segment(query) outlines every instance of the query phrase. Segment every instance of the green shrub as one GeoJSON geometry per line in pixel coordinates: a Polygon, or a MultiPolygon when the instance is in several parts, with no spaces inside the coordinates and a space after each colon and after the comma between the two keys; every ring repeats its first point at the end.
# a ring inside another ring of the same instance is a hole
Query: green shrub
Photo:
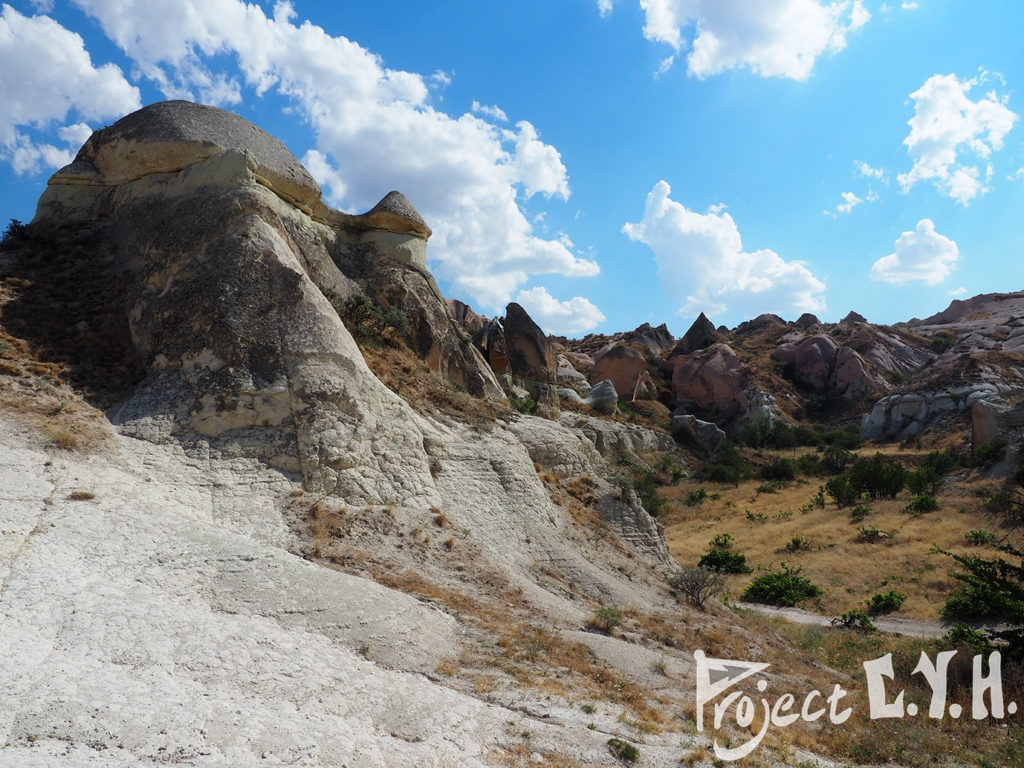
{"type": "Polygon", "coordinates": [[[690,569],[682,569],[671,574],[668,580],[670,586],[677,596],[685,597],[689,603],[702,611],[707,600],[722,592],[724,588],[724,580],[720,573],[706,567],[698,567],[690,569]]]}
{"type": "Polygon", "coordinates": [[[511,394],[508,399],[510,406],[521,413],[526,414],[531,414],[536,410],[537,404],[535,400],[529,396],[519,397],[511,394]]]}
{"type": "Polygon", "coordinates": [[[6,245],[14,242],[24,236],[27,230],[27,226],[22,222],[16,218],[12,218],[5,228],[0,240],[0,244],[6,245]]]}
{"type": "Polygon", "coordinates": [[[933,496],[926,494],[921,494],[913,498],[905,507],[903,511],[919,514],[937,510],[939,507],[938,501],[933,496]]]}
{"type": "Polygon", "coordinates": [[[893,589],[886,593],[876,593],[870,599],[866,600],[868,614],[873,616],[890,613],[898,610],[906,599],[907,596],[893,589]]]}
{"type": "Polygon", "coordinates": [[[808,540],[799,536],[795,536],[785,545],[784,550],[790,552],[796,552],[810,549],[810,544],[808,540]]]}
{"type": "Polygon", "coordinates": [[[973,462],[975,466],[984,469],[989,469],[1000,461],[1004,457],[1007,447],[1007,441],[1003,438],[999,437],[987,444],[974,449],[973,462]]]}
{"type": "Polygon", "coordinates": [[[909,491],[915,495],[933,495],[938,492],[942,478],[931,467],[923,467],[914,471],[908,472],[906,479],[906,484],[909,491]]]}
{"type": "Polygon", "coordinates": [[[843,507],[851,505],[859,498],[860,494],[854,487],[847,476],[843,475],[829,479],[824,486],[826,492],[836,503],[839,507],[843,507]]]}
{"type": "Polygon", "coordinates": [[[710,542],[710,546],[716,549],[730,549],[735,540],[731,534],[727,533],[721,533],[715,535],[710,542]]]}
{"type": "Polygon", "coordinates": [[[686,507],[695,507],[701,505],[707,497],[707,493],[705,488],[702,487],[688,493],[685,500],[686,507]]]}
{"type": "Polygon", "coordinates": [[[870,617],[862,611],[856,610],[851,610],[844,613],[839,617],[831,620],[833,625],[848,629],[853,629],[866,632],[873,631],[877,629],[870,617]]]}
{"type": "Polygon", "coordinates": [[[379,347],[385,343],[395,346],[406,344],[411,333],[411,322],[408,314],[399,307],[386,307],[378,303],[365,293],[357,293],[345,300],[333,289],[327,288],[322,291],[357,342],[367,346],[379,347]]]}
{"type": "Polygon", "coordinates": [[[796,465],[799,472],[806,475],[819,476],[826,473],[824,466],[818,456],[813,453],[807,453],[796,459],[796,465]]]}
{"type": "Polygon", "coordinates": [[[892,538],[892,533],[882,530],[872,526],[858,526],[858,541],[872,543],[885,539],[892,538]]]}
{"type": "Polygon", "coordinates": [[[822,590],[800,574],[801,568],[790,569],[784,561],[779,572],[771,571],[754,579],[744,592],[742,598],[747,601],[780,606],[793,606],[802,601],[823,594],[822,590]]]}
{"type": "Polygon", "coordinates": [[[831,445],[824,450],[821,461],[821,464],[825,471],[831,474],[841,474],[846,468],[855,458],[854,454],[849,450],[840,445],[831,445]]]}
{"type": "Polygon", "coordinates": [[[995,538],[994,532],[984,529],[969,530],[965,535],[965,539],[967,543],[976,546],[980,546],[992,543],[995,538]]]}
{"type": "Polygon", "coordinates": [[[645,510],[651,515],[656,517],[669,508],[669,504],[666,498],[659,493],[656,480],[652,473],[647,473],[638,481],[634,481],[634,488],[645,510]]]}
{"type": "Polygon", "coordinates": [[[865,493],[873,499],[878,498],[894,498],[904,486],[906,481],[907,470],[898,460],[887,457],[880,453],[876,453],[873,457],[860,459],[854,463],[848,474],[850,483],[858,493],[865,493]]]}
{"type": "Polygon", "coordinates": [[[851,522],[862,522],[870,511],[869,507],[862,505],[858,505],[853,507],[850,513],[851,522]]]}
{"type": "Polygon", "coordinates": [[[747,566],[745,555],[720,549],[712,549],[700,558],[697,568],[703,568],[722,573],[750,573],[751,569],[747,566]]]}
{"type": "Polygon", "coordinates": [[[593,628],[609,634],[617,627],[621,625],[623,617],[623,613],[621,609],[613,605],[600,605],[594,612],[589,624],[593,628]]]}
{"type": "Polygon", "coordinates": [[[620,760],[631,763],[635,762],[639,758],[640,753],[638,748],[632,744],[623,740],[616,738],[610,738],[607,743],[610,750],[614,757],[620,760]]]}
{"type": "Polygon", "coordinates": [[[751,476],[750,466],[736,445],[727,440],[720,445],[711,458],[711,460],[700,468],[698,475],[701,479],[714,482],[727,482],[735,485],[751,476]]]}
{"type": "Polygon", "coordinates": [[[755,488],[755,492],[759,494],[770,494],[777,493],[779,486],[775,481],[770,483],[766,483],[759,485],[755,488]]]}
{"type": "Polygon", "coordinates": [[[792,460],[785,458],[779,458],[761,469],[761,477],[766,480],[783,481],[790,481],[795,479],[796,475],[796,466],[792,460]]]}

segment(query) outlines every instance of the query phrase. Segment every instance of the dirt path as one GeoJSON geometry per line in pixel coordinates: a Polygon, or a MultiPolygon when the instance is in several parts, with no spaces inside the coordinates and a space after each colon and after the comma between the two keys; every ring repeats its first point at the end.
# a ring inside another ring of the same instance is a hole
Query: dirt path
{"type": "MultiPolygon", "coordinates": [[[[941,622],[932,622],[890,617],[877,617],[872,619],[878,630],[891,633],[922,638],[939,638],[945,635],[952,624],[941,622]]],[[[797,623],[825,626],[830,626],[832,617],[815,614],[798,608],[778,607],[740,602],[733,604],[737,607],[766,615],[778,617],[797,623]]]]}

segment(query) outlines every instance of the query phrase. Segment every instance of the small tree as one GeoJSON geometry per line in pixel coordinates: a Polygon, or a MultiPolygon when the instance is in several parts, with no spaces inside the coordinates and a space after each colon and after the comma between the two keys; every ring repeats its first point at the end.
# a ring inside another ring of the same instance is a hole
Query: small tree
{"type": "Polygon", "coordinates": [[[670,586],[677,596],[685,597],[689,603],[700,610],[704,610],[704,606],[707,600],[721,593],[724,589],[724,578],[720,573],[705,567],[698,567],[690,569],[682,569],[675,572],[668,579],[670,586]]]}

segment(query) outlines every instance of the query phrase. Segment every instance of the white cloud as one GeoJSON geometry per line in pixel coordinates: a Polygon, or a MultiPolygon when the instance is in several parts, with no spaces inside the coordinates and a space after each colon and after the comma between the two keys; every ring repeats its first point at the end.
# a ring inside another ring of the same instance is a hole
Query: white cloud
{"type": "Polygon", "coordinates": [[[553,195],[567,200],[570,193],[566,169],[562,163],[559,152],[552,146],[541,142],[534,127],[528,121],[521,121],[517,124],[518,134],[507,132],[508,138],[515,141],[515,153],[512,165],[518,178],[524,184],[527,200],[539,191],[549,197],[553,195]]]}
{"type": "Polygon", "coordinates": [[[730,214],[722,212],[697,213],[670,199],[670,186],[661,180],[648,195],[642,220],[638,223],[627,223],[622,231],[633,240],[647,244],[654,253],[662,283],[667,291],[683,304],[680,315],[691,316],[703,311],[710,315],[734,308],[749,316],[767,312],[794,314],[823,311],[826,307],[822,293],[826,287],[802,262],[784,260],[771,250],[744,251],[739,231],[730,214]]]}
{"type": "Polygon", "coordinates": [[[872,178],[888,183],[884,168],[874,168],[866,162],[859,161],[855,164],[861,177],[872,178]]]}
{"type": "Polygon", "coordinates": [[[918,8],[918,2],[905,2],[907,1],[901,3],[901,9],[906,10],[914,10],[918,8]]]}
{"type": "Polygon", "coordinates": [[[670,70],[674,63],[675,59],[675,55],[670,55],[661,61],[654,75],[656,79],[670,70]]]}
{"type": "Polygon", "coordinates": [[[542,328],[546,333],[553,334],[574,335],[591,330],[606,320],[599,308],[585,298],[577,296],[565,301],[558,300],[551,296],[545,287],[539,286],[526,290],[520,291],[516,299],[542,328]]]}
{"type": "Polygon", "coordinates": [[[598,9],[601,17],[607,17],[613,11],[613,0],[597,0],[598,9]]]}
{"type": "Polygon", "coordinates": [[[943,193],[963,204],[987,190],[980,178],[980,170],[969,160],[964,160],[963,155],[968,154],[983,160],[1002,147],[1004,137],[1012,128],[1017,117],[993,91],[974,102],[966,94],[985,79],[985,75],[961,82],[955,75],[932,75],[911,97],[915,102],[915,116],[908,121],[911,131],[903,142],[914,164],[909,172],[897,176],[903,192],[908,192],[917,182],[929,180],[943,193]]]}
{"type": "Polygon", "coordinates": [[[508,122],[507,114],[499,107],[495,105],[483,105],[474,100],[472,103],[471,110],[474,114],[480,114],[486,117],[503,122],[508,122]]]}
{"type": "Polygon", "coordinates": [[[860,198],[854,192],[845,192],[841,195],[844,201],[844,202],[836,206],[836,211],[839,213],[849,213],[856,206],[863,203],[864,199],[860,198]]]}
{"type": "Polygon", "coordinates": [[[684,34],[693,36],[690,53],[687,58],[689,73],[701,78],[731,69],[746,68],[763,77],[779,76],[802,81],[809,76],[818,57],[827,52],[836,52],[846,47],[846,34],[863,26],[871,17],[861,0],[837,2],[825,5],[817,0],[639,0],[645,15],[644,35],[648,40],[667,43],[680,52],[685,46],[684,34]]]}
{"type": "Polygon", "coordinates": [[[904,231],[896,241],[894,252],[876,261],[870,271],[870,279],[895,284],[919,282],[932,286],[937,285],[945,280],[953,270],[959,258],[959,251],[955,242],[937,233],[931,219],[923,219],[918,222],[915,231],[904,231]]]}
{"type": "Polygon", "coordinates": [[[967,293],[967,289],[962,286],[955,289],[947,291],[948,295],[956,297],[957,296],[965,295],[967,293]]]}
{"type": "Polygon", "coordinates": [[[0,80],[0,158],[10,163],[17,173],[34,173],[44,167],[52,169],[68,163],[79,147],[75,142],[83,131],[74,129],[78,124],[64,127],[62,137],[70,145],[61,147],[33,140],[26,129],[46,130],[65,120],[73,113],[83,120],[101,120],[136,109],[140,105],[139,92],[125,80],[119,68],[111,64],[94,67],[81,37],[46,16],[29,17],[4,4],[0,13],[0,71],[9,74],[0,80]]]}
{"type": "Polygon", "coordinates": [[[295,11],[288,2],[278,2],[269,18],[260,6],[236,0],[181,0],[172,4],[154,0],[74,0],[165,94],[191,93],[222,76],[215,70],[226,56],[237,61],[241,83],[261,94],[275,90],[291,100],[315,132],[315,155],[310,155],[332,201],[351,210],[366,210],[391,189],[401,189],[417,207],[435,232],[428,252],[434,271],[483,308],[498,311],[532,275],[592,276],[600,272],[597,263],[578,256],[561,242],[536,236],[518,201],[536,194],[565,199],[569,194],[568,176],[556,149],[542,142],[532,124],[521,121],[514,130],[500,129],[479,114],[447,115],[429,102],[434,77],[386,68],[382,59],[350,39],[332,36],[307,20],[297,24],[295,11]]]}

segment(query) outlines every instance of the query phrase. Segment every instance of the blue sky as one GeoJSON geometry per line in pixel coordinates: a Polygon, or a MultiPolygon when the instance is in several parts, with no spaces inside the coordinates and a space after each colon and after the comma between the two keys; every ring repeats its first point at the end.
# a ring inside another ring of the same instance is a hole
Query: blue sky
{"type": "Polygon", "coordinates": [[[234,0],[7,0],[0,13],[0,217],[29,220],[48,176],[71,157],[90,132],[141,106],[167,98],[189,98],[235,110],[280,138],[314,172],[329,202],[347,211],[365,210],[394,187],[406,193],[435,230],[427,258],[444,292],[491,316],[516,299],[548,330],[573,335],[665,322],[679,336],[700,310],[729,327],[765,311],[793,319],[806,310],[832,322],[854,309],[873,321],[889,323],[938,312],[957,296],[1024,289],[1024,95],[1024,51],[1020,43],[1024,6],[1019,0],[884,2],[872,0],[558,0],[393,2],[381,9],[367,2],[242,2],[234,0]]]}

